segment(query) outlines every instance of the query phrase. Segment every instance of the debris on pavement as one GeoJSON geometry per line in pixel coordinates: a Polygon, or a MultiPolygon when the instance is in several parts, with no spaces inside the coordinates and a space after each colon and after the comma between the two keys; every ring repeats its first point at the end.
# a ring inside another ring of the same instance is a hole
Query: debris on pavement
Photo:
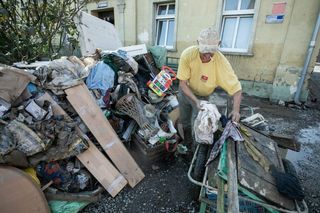
{"type": "MultiPolygon", "coordinates": [[[[151,53],[135,50],[139,55],[133,54],[129,55],[123,48],[111,51],[98,49],[91,55],[81,58],[75,56],[65,57],[51,61],[31,64],[15,63],[16,68],[5,66],[0,67],[1,74],[0,115],[1,120],[0,125],[1,136],[0,153],[0,163],[21,168],[34,168],[36,175],[44,189],[47,197],[62,197],[58,193],[81,193],[95,191],[100,184],[114,197],[120,192],[127,183],[133,187],[144,178],[144,174],[124,146],[136,143],[136,136],[148,151],[161,146],[163,150],[158,157],[164,156],[165,150],[175,153],[176,146],[179,141],[175,125],[168,114],[178,107],[175,91],[171,87],[171,83],[166,85],[165,90],[157,94],[149,88],[147,82],[152,81],[161,70],[148,61],[154,61],[151,53]]],[[[77,201],[82,199],[91,200],[69,195],[65,199],[77,201]]],[[[161,75],[167,75],[172,80],[174,72],[170,74],[163,70],[161,75]]]]}

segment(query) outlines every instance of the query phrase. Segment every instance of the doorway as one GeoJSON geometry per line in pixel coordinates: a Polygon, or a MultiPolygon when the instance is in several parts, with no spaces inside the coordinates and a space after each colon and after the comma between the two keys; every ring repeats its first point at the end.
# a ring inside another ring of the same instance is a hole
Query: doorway
{"type": "Polygon", "coordinates": [[[95,10],[91,11],[91,14],[95,16],[112,24],[115,25],[114,12],[113,8],[109,8],[107,9],[99,10],[95,10]]]}

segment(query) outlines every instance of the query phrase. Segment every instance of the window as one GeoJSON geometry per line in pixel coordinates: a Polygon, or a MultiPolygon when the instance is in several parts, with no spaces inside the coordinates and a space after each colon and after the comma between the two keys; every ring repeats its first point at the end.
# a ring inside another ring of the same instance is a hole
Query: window
{"type": "Polygon", "coordinates": [[[159,4],[157,5],[156,14],[156,45],[163,46],[167,48],[168,49],[173,49],[175,40],[174,34],[175,24],[175,15],[176,13],[175,8],[175,4],[173,3],[168,3],[166,4],[159,4]]]}
{"type": "Polygon", "coordinates": [[[248,52],[250,44],[252,33],[255,0],[225,0],[224,3],[222,16],[221,37],[221,45],[220,50],[230,52],[248,52]]]}

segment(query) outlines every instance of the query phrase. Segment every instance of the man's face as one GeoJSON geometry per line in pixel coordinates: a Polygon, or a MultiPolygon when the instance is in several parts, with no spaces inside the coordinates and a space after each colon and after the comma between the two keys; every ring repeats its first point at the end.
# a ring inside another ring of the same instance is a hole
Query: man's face
{"type": "Polygon", "coordinates": [[[214,54],[215,53],[200,53],[200,58],[202,62],[202,63],[206,63],[210,62],[214,54]]]}

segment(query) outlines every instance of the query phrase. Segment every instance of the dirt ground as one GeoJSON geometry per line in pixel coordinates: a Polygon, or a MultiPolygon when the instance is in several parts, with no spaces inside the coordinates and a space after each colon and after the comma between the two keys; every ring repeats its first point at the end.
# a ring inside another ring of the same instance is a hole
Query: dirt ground
{"type": "MultiPolygon", "coordinates": [[[[147,160],[135,148],[129,148],[131,153],[145,173],[146,177],[134,188],[127,187],[113,199],[107,193],[103,193],[103,197],[99,202],[88,205],[82,212],[176,212],[197,212],[199,208],[199,203],[193,200],[191,195],[193,184],[188,180],[187,173],[189,166],[186,160],[180,157],[175,157],[155,162],[151,162],[147,160]]],[[[281,106],[277,104],[270,103],[268,100],[244,96],[242,103],[253,107],[255,113],[261,113],[267,121],[268,127],[276,133],[281,133],[295,136],[296,140],[301,143],[301,149],[300,153],[288,151],[286,157],[294,163],[306,195],[305,199],[309,207],[309,212],[320,212],[320,145],[320,111],[311,108],[301,109],[291,106],[281,106]]],[[[212,96],[211,100],[223,106],[225,103],[225,94],[212,96]]]]}

